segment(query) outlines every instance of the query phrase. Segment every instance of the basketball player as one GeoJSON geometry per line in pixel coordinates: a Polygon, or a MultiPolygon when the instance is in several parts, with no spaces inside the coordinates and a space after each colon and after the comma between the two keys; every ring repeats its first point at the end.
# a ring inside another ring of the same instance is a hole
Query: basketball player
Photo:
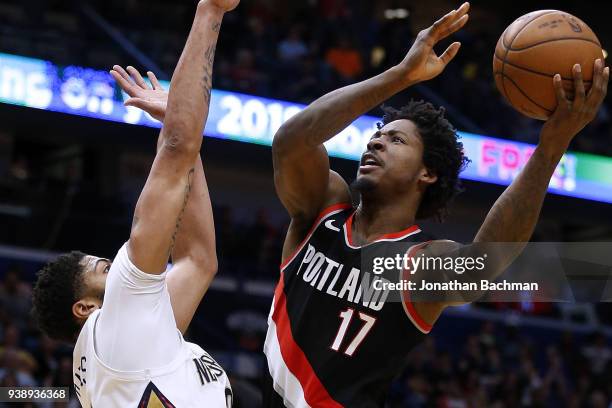
{"type": "MultiPolygon", "coordinates": [[[[433,49],[436,43],[462,28],[468,20],[469,4],[465,3],[419,33],[414,44],[400,64],[371,79],[339,89],[324,96],[285,123],[276,134],[273,144],[274,176],[278,195],[292,219],[284,245],[280,280],[275,292],[265,346],[269,375],[266,407],[383,407],[390,381],[406,366],[408,353],[428,332],[446,307],[476,300],[478,293],[466,293],[465,297],[436,301],[411,302],[409,293],[404,293],[402,302],[386,302],[366,293],[370,276],[361,268],[368,251],[386,252],[389,256],[405,254],[406,249],[413,256],[443,256],[470,255],[475,244],[499,242],[525,243],[529,240],[539,215],[551,176],[573,137],[593,119],[606,93],[609,71],[600,60],[595,61],[593,87],[586,96],[579,65],[573,68],[575,96],[572,102],[566,98],[559,74],[553,78],[559,106],[541,130],[539,144],[521,173],[494,204],[471,244],[465,246],[446,240],[423,243],[421,230],[414,224],[417,218],[441,215],[458,189],[458,176],[466,162],[454,128],[444,117],[444,110],[423,102],[413,102],[400,109],[386,108],[381,127],[370,139],[359,166],[354,187],[360,194],[360,203],[353,209],[348,184],[330,168],[327,152],[323,144],[359,117],[408,87],[439,75],[458,52],[460,43],[454,42],[438,57],[433,49]]],[[[488,268],[486,277],[492,279],[500,273],[500,269],[488,268]]],[[[436,276],[437,280],[448,280],[453,276],[436,276]]]]}
{"type": "MultiPolygon", "coordinates": [[[[476,300],[481,293],[450,294],[445,302],[412,301],[406,294],[400,303],[366,300],[366,283],[357,281],[367,274],[359,270],[368,250],[403,253],[410,248],[412,255],[469,256],[480,249],[447,241],[420,243],[422,232],[414,223],[415,219],[443,215],[446,206],[458,190],[458,176],[466,161],[455,130],[444,117],[444,111],[422,102],[413,102],[400,110],[386,109],[382,128],[372,137],[362,158],[354,187],[362,194],[359,206],[353,209],[347,184],[339,175],[329,169],[329,160],[323,144],[359,116],[408,86],[437,76],[457,53],[460,44],[454,42],[439,58],[432,49],[436,43],[461,28],[467,21],[468,3],[464,5],[419,34],[416,42],[402,63],[377,77],[333,92],[323,97],[286,123],[276,135],[273,147],[275,179],[279,195],[292,218],[284,247],[280,281],[275,293],[265,348],[269,372],[265,407],[383,407],[389,384],[405,365],[408,354],[430,329],[445,307],[476,300]]],[[[540,144],[521,174],[494,205],[475,239],[474,243],[528,241],[537,220],[550,177],[572,138],[592,119],[605,95],[609,73],[600,61],[596,61],[593,90],[586,96],[578,67],[574,68],[576,98],[572,103],[566,99],[559,76],[554,79],[559,106],[542,131],[540,144]]],[[[161,120],[166,113],[166,95],[163,91],[131,92],[128,105],[139,107],[161,120]]],[[[475,279],[493,278],[501,268],[487,268],[489,276],[481,275],[475,279]]],[[[460,277],[440,274],[439,281],[460,277]]],[[[519,252],[513,249],[510,259],[519,252]]]]}
{"type": "MultiPolygon", "coordinates": [[[[147,181],[138,201],[129,240],[121,248],[113,261],[78,252],[62,255],[39,272],[34,292],[34,308],[40,327],[53,338],[75,342],[73,365],[75,390],[83,407],[226,407],[232,405],[232,392],[225,371],[199,346],[184,341],[182,334],[187,328],[216,271],[216,262],[212,211],[199,153],[210,100],[213,59],[223,15],[237,6],[239,0],[202,0],[198,4],[193,26],[175,72],[157,153],[147,181]],[[170,255],[173,261],[172,270],[165,272],[170,255]]],[[[133,89],[144,86],[142,78],[133,72],[136,85],[132,84],[126,71],[115,69],[113,76],[125,87],[133,89]]]]}

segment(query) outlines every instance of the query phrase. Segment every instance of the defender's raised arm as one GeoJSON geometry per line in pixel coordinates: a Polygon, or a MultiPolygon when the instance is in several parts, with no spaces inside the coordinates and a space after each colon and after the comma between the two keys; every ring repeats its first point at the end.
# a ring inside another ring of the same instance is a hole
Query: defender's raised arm
{"type": "Polygon", "coordinates": [[[195,170],[194,166],[201,147],[204,124],[207,117],[212,83],[212,68],[219,31],[224,13],[231,10],[238,4],[238,0],[207,0],[199,2],[195,19],[185,47],[173,76],[162,134],[163,143],[157,154],[147,181],[136,206],[133,224],[129,242],[129,252],[132,262],[140,269],[148,273],[162,273],[166,268],[168,257],[172,252],[181,222],[191,193],[195,170]]]}
{"type": "MultiPolygon", "coordinates": [[[[215,234],[211,202],[201,159],[198,154],[194,166],[195,170],[191,195],[184,212],[183,221],[177,236],[175,245],[171,255],[173,267],[167,278],[167,283],[177,328],[184,333],[187,329],[201,301],[217,271],[217,260],[215,244],[215,234]]],[[[128,66],[126,70],[116,64],[111,73],[123,90],[130,96],[125,105],[138,107],[163,122],[165,118],[168,94],[152,72],[147,73],[152,86],[146,83],[139,72],[135,68],[128,66]]],[[[164,135],[160,134],[157,145],[157,151],[164,145],[164,135]]]]}

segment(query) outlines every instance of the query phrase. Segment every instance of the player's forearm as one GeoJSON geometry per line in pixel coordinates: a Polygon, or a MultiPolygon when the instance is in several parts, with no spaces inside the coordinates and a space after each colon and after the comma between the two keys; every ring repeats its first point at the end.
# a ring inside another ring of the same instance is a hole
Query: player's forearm
{"type": "Polygon", "coordinates": [[[550,180],[562,156],[562,151],[549,151],[540,144],[536,149],[523,170],[499,198],[491,209],[476,236],[474,242],[528,242],[538,220],[539,216],[550,180]]]}
{"type": "Polygon", "coordinates": [[[371,110],[392,96],[409,86],[405,79],[405,75],[399,68],[394,67],[370,79],[338,89],[319,98],[301,112],[290,119],[280,128],[275,137],[275,147],[286,147],[290,150],[301,147],[311,148],[322,144],[337,134],[361,115],[371,110]]]}
{"type": "MultiPolygon", "coordinates": [[[[202,273],[216,273],[217,265],[215,242],[214,220],[212,214],[212,207],[207,184],[200,155],[195,160],[192,191],[183,215],[181,227],[177,235],[176,240],[171,256],[173,263],[189,260],[200,265],[202,273]]],[[[157,142],[157,152],[163,146],[164,137],[161,133],[157,142]]]]}
{"type": "MultiPolygon", "coordinates": [[[[538,219],[549,182],[559,160],[546,155],[539,146],[534,152],[525,167],[512,183],[497,200],[487,215],[472,244],[463,247],[448,255],[455,258],[474,259],[480,258],[486,261],[483,269],[474,269],[462,274],[458,274],[453,271],[444,271],[436,276],[439,281],[448,283],[455,281],[468,284],[478,283],[483,280],[493,281],[504,272],[507,268],[521,253],[532,234],[538,219]],[[495,243],[506,243],[501,246],[495,243]]],[[[465,290],[457,289],[438,293],[439,300],[443,300],[446,305],[455,305],[477,301],[485,292],[481,290],[465,290]]]]}
{"type": "Polygon", "coordinates": [[[199,265],[202,272],[210,272],[215,273],[217,261],[215,246],[215,233],[211,202],[201,159],[198,155],[196,161],[192,192],[186,207],[182,222],[172,254],[172,261],[175,263],[184,259],[188,259],[199,265]]]}
{"type": "Polygon", "coordinates": [[[191,149],[190,151],[199,151],[202,140],[202,133],[208,113],[212,83],[212,72],[216,46],[223,15],[221,10],[207,3],[199,3],[195,19],[184,50],[177,65],[172,78],[172,86],[169,92],[167,107],[164,122],[164,144],[172,148],[176,144],[183,144],[191,149]]]}

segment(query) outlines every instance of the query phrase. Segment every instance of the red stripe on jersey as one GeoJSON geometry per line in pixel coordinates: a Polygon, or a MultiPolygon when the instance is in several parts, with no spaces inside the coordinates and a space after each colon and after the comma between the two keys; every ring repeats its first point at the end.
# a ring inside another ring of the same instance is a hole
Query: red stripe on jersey
{"type": "Polygon", "coordinates": [[[306,236],[303,240],[293,252],[290,256],[283,261],[280,266],[281,271],[288,265],[303,248],[306,243],[310,238],[314,231],[320,223],[323,218],[324,218],[334,211],[342,209],[342,210],[351,208],[351,205],[344,203],[340,204],[336,204],[328,207],[321,211],[306,236]]]}
{"type": "MultiPolygon", "coordinates": [[[[421,230],[417,225],[413,225],[403,230],[398,232],[384,234],[372,241],[370,244],[381,240],[388,239],[398,239],[406,237],[411,234],[421,230]]],[[[350,246],[357,246],[353,243],[352,236],[352,224],[355,213],[353,212],[346,221],[347,235],[348,242],[350,246]]]]}
{"type": "Polygon", "coordinates": [[[312,407],[333,408],[342,408],[342,405],[335,401],[329,394],[318,378],[314,370],[300,347],[295,341],[292,334],[288,315],[286,307],[286,299],[284,291],[284,277],[281,271],[280,280],[275,291],[275,299],[274,312],[272,318],[276,324],[278,341],[283,360],[285,364],[292,374],[297,378],[301,385],[304,392],[304,397],[307,403],[312,407]]]}
{"type": "MultiPolygon", "coordinates": [[[[416,309],[410,299],[410,290],[402,290],[402,296],[403,304],[405,305],[405,309],[411,318],[413,322],[422,332],[429,333],[433,326],[425,321],[418,313],[416,309]]],[[[432,241],[428,241],[411,247],[407,253],[407,257],[410,258],[412,257],[415,251],[422,248],[432,241]]],[[[410,275],[410,271],[404,268],[402,275],[402,280],[407,279],[410,275]]]]}

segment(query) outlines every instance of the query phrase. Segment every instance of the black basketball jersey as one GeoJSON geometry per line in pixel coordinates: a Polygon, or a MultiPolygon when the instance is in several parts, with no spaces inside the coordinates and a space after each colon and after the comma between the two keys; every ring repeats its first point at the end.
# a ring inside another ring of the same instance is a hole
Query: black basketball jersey
{"type": "Polygon", "coordinates": [[[395,234],[388,234],[363,247],[354,245],[351,238],[351,228],[354,211],[349,205],[335,205],[322,212],[305,239],[292,256],[281,265],[281,276],[275,291],[264,350],[269,374],[265,407],[383,407],[390,384],[406,365],[408,354],[432,327],[419,318],[405,293],[392,299],[388,292],[368,290],[375,278],[398,282],[398,276],[406,271],[388,272],[376,276],[371,270],[371,256],[383,254],[388,257],[397,254],[402,256],[421,239],[421,231],[416,225],[395,234]]]}

